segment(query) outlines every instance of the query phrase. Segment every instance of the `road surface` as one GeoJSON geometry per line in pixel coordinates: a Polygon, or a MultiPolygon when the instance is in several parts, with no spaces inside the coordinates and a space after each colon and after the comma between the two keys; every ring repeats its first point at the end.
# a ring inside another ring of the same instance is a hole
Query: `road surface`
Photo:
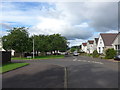
{"type": "Polygon", "coordinates": [[[15,62],[25,62],[30,63],[30,65],[17,69],[13,71],[8,72],[3,74],[3,88],[64,88],[65,86],[65,81],[67,81],[67,88],[118,88],[118,64],[119,63],[110,61],[99,59],[93,58],[85,56],[74,56],[70,55],[72,56],[68,56],[62,59],[58,59],[40,60],[23,60],[25,61],[17,60],[12,61],[15,62]],[[65,67],[67,67],[67,75],[65,78],[66,73],[65,72],[65,67]]]}

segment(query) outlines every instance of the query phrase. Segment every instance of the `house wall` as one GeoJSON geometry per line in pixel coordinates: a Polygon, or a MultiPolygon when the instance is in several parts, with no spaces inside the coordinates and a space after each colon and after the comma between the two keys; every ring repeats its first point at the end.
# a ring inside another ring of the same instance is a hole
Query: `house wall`
{"type": "Polygon", "coordinates": [[[2,51],[2,39],[0,37],[0,51],[2,51]]]}
{"type": "Polygon", "coordinates": [[[97,45],[95,40],[94,38],[93,49],[96,50],[97,50],[97,45]]]}
{"type": "Polygon", "coordinates": [[[87,52],[87,46],[83,46],[83,44],[81,47],[82,51],[87,52]]]}
{"type": "Polygon", "coordinates": [[[92,54],[94,50],[93,45],[94,44],[89,44],[89,42],[87,42],[87,53],[92,54]]]}
{"type": "Polygon", "coordinates": [[[101,36],[99,36],[97,47],[97,51],[99,54],[103,54],[104,52],[104,42],[101,36]]]}
{"type": "Polygon", "coordinates": [[[119,34],[114,41],[112,45],[112,49],[113,48],[116,50],[120,50],[120,34],[119,34]],[[119,44],[119,48],[118,46],[119,44]],[[117,47],[116,48],[116,46],[117,46],[117,47]]]}
{"type": "Polygon", "coordinates": [[[11,56],[14,56],[15,54],[15,50],[11,50],[11,56]]]}

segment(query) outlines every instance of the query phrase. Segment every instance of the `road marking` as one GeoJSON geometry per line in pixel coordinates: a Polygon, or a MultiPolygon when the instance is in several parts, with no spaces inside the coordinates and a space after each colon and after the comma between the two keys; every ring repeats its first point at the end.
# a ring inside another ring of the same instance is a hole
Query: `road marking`
{"type": "Polygon", "coordinates": [[[99,64],[103,64],[101,61],[99,64]]]}
{"type": "MultiPolygon", "coordinates": [[[[97,61],[77,60],[77,61],[81,61],[81,62],[89,62],[89,63],[103,64],[102,62],[96,62],[97,61]]],[[[75,60],[76,61],[76,60],[75,60]]]]}
{"type": "Polygon", "coordinates": [[[78,59],[73,59],[73,61],[76,61],[78,59]]]}
{"type": "Polygon", "coordinates": [[[73,61],[76,61],[78,59],[76,57],[72,57],[74,58],[73,61]]]}
{"type": "Polygon", "coordinates": [[[64,67],[64,73],[65,71],[64,78],[64,88],[67,88],[67,67],[64,67]]]}
{"type": "Polygon", "coordinates": [[[94,63],[96,62],[94,61],[90,61],[94,63]]]}
{"type": "Polygon", "coordinates": [[[86,62],[86,60],[81,60],[84,62],[86,62]]]}

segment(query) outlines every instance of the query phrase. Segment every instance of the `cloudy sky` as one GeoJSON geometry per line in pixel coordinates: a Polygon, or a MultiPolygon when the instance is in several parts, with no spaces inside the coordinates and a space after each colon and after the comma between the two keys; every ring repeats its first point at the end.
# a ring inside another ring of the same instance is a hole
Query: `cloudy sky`
{"type": "Polygon", "coordinates": [[[6,35],[8,30],[14,27],[20,27],[22,26],[29,27],[29,31],[30,35],[37,34],[45,34],[45,35],[57,33],[61,34],[61,35],[66,37],[70,43],[70,46],[76,45],[80,45],[82,42],[86,42],[88,39],[92,39],[99,36],[99,33],[106,33],[113,32],[113,33],[117,32],[118,28],[118,3],[116,2],[2,2],[0,9],[2,9],[2,16],[0,16],[0,20],[3,21],[0,23],[2,26],[2,32],[0,35],[6,35]]]}

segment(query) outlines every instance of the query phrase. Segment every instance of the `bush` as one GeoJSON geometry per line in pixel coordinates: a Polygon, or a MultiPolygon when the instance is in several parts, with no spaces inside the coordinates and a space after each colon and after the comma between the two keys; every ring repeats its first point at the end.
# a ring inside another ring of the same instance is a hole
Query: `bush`
{"type": "Polygon", "coordinates": [[[94,50],[93,54],[91,55],[95,58],[99,57],[99,55],[97,51],[98,50],[94,50]]]}
{"type": "Polygon", "coordinates": [[[111,49],[107,49],[105,53],[106,54],[105,57],[107,59],[113,59],[114,57],[117,53],[113,48],[111,49]]]}

